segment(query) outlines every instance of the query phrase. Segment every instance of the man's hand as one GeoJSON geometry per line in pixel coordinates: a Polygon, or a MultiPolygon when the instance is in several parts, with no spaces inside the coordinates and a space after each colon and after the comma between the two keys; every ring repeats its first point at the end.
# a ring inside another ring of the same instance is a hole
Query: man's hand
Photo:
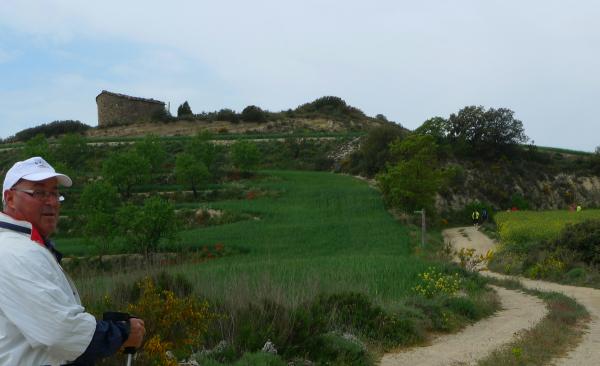
{"type": "Polygon", "coordinates": [[[129,318],[130,326],[130,332],[129,336],[123,345],[123,347],[130,347],[139,348],[142,344],[145,333],[144,321],[140,319],[136,318],[129,318]]]}

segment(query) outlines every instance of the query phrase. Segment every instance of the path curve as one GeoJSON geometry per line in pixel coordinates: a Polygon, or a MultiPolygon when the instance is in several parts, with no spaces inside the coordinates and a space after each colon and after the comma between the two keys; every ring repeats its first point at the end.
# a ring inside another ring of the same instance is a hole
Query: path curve
{"type": "MultiPolygon", "coordinates": [[[[588,323],[582,340],[576,347],[561,358],[552,361],[555,366],[569,366],[596,365],[600,364],[600,290],[591,288],[563,285],[544,281],[525,279],[521,277],[508,276],[486,271],[480,274],[503,279],[518,279],[526,288],[547,291],[559,292],[573,298],[587,309],[591,316],[590,322],[588,323]]],[[[489,249],[494,247],[495,242],[480,232],[471,227],[459,228],[445,230],[444,233],[445,240],[449,240],[459,248],[463,246],[474,248],[477,254],[483,254],[489,249]],[[469,238],[464,240],[465,235],[469,238]]]]}
{"type": "MultiPolygon", "coordinates": [[[[547,312],[545,305],[540,299],[517,291],[494,287],[500,298],[503,310],[497,312],[494,316],[467,327],[458,333],[437,337],[427,346],[408,349],[403,352],[385,354],[381,361],[382,366],[422,365],[426,366],[473,365],[488,354],[513,340],[515,333],[530,328],[544,317],[547,312]]],[[[591,320],[582,342],[564,357],[553,361],[555,366],[595,365],[600,357],[600,290],[551,283],[518,278],[526,288],[560,292],[575,299],[587,308],[591,315],[591,320]]],[[[466,248],[475,248],[476,255],[484,254],[495,246],[495,242],[473,227],[446,229],[444,235],[445,240],[451,242],[455,249],[466,248]]],[[[499,278],[516,278],[484,271],[480,274],[499,278]]]]}

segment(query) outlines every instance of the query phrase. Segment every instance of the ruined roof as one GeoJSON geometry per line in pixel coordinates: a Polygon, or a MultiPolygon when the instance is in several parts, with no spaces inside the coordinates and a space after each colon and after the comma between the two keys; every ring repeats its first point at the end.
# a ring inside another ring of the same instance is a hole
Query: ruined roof
{"type": "Polygon", "coordinates": [[[104,90],[102,90],[102,92],[96,97],[96,101],[100,95],[105,94],[106,94],[134,101],[139,101],[164,105],[166,104],[164,102],[153,99],[149,99],[131,96],[123,94],[115,93],[104,90]]]}

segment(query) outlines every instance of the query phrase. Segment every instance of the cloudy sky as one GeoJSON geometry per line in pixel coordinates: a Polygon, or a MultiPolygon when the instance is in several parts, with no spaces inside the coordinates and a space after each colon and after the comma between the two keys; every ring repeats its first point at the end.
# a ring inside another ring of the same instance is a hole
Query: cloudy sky
{"type": "Polygon", "coordinates": [[[178,105],[187,100],[195,113],[230,108],[239,111],[251,103],[272,111],[285,110],[326,95],[338,96],[372,116],[380,113],[412,130],[432,116],[446,117],[468,105],[511,108],[524,125],[526,134],[538,145],[593,151],[600,143],[600,121],[597,107],[600,101],[600,2],[591,0],[566,1],[552,0],[432,0],[410,1],[301,0],[145,1],[5,0],[0,0],[0,137],[4,138],[26,128],[58,120],[73,119],[97,126],[96,96],[103,90],[166,101],[174,114],[178,105]]]}

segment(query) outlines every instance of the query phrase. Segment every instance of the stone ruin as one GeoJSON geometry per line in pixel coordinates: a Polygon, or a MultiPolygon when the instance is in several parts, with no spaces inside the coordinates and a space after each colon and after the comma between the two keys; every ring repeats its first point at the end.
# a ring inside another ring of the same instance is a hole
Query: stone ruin
{"type": "Polygon", "coordinates": [[[165,107],[165,103],[157,100],[135,97],[111,92],[104,90],[96,97],[98,112],[98,127],[106,127],[122,125],[128,125],[159,120],[161,116],[164,116],[166,112],[165,107]]]}

